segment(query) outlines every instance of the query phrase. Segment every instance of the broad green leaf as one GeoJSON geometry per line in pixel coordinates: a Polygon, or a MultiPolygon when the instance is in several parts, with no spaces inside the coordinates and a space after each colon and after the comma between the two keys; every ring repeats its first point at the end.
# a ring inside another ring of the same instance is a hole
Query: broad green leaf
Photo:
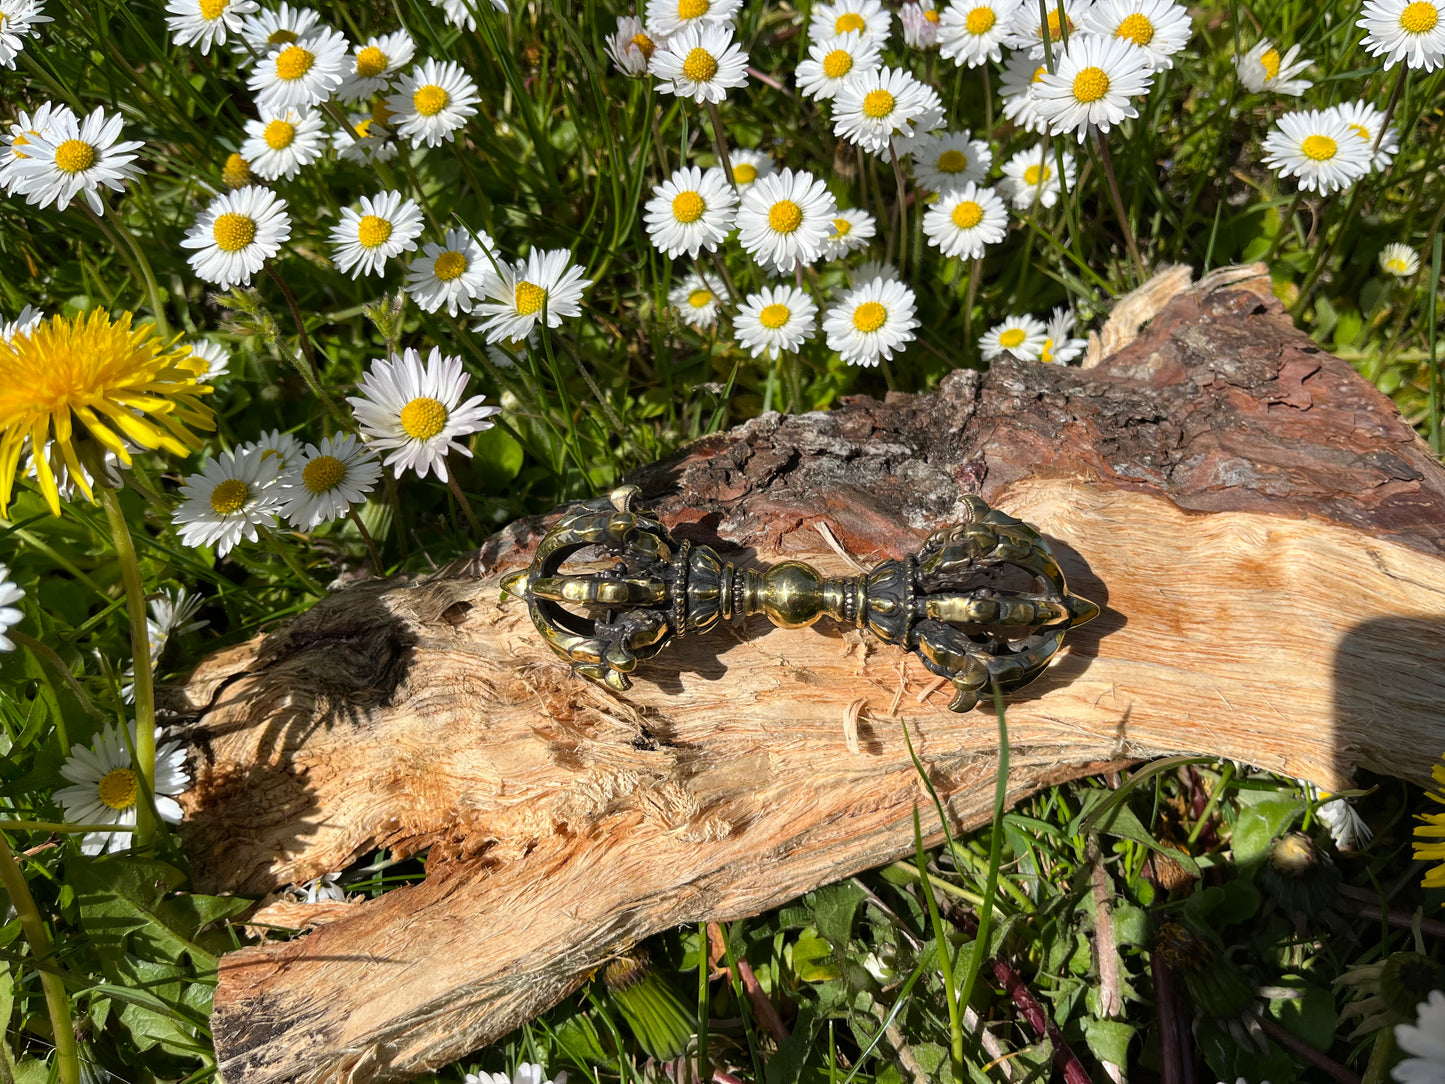
{"type": "Polygon", "coordinates": [[[841,882],[818,890],[810,896],[814,920],[819,936],[835,945],[846,945],[851,934],[857,908],[866,897],[864,890],[850,882],[841,882]]]}
{"type": "Polygon", "coordinates": [[[1272,841],[1289,827],[1306,805],[1301,799],[1280,799],[1276,798],[1254,803],[1241,809],[1235,824],[1232,839],[1232,848],[1236,865],[1245,866],[1256,864],[1265,858],[1272,841]]]}
{"type": "Polygon", "coordinates": [[[1100,1059],[1121,1066],[1129,1065],[1129,1047],[1138,1029],[1121,1021],[1102,1019],[1087,1019],[1084,1025],[1086,1042],[1090,1050],[1100,1059]]]}
{"type": "Polygon", "coordinates": [[[210,970],[216,966],[215,954],[196,940],[198,931],[185,907],[166,907],[166,896],[186,880],[182,871],[164,862],[125,854],[99,858],[75,857],[67,863],[68,878],[75,889],[82,923],[105,961],[116,964],[127,952],[145,960],[178,964],[187,954],[198,968],[210,970]]]}

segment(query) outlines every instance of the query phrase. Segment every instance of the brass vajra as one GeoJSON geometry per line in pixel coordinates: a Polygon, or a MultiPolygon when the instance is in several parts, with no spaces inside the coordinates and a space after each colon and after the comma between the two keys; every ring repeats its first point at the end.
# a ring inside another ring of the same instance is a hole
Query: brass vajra
{"type": "Polygon", "coordinates": [[[707,546],[676,540],[659,521],[633,506],[639,488],[625,485],[607,497],[585,502],[566,513],[544,537],[529,568],[502,580],[504,590],[526,600],[534,624],[553,650],[578,672],[620,691],[630,688],[629,674],[676,636],[709,631],[718,621],[762,613],[778,628],[802,628],[825,616],[869,630],[882,641],[914,651],[930,671],[951,681],[956,691],[949,708],[961,712],[972,709],[994,681],[1006,693],[1031,682],[1049,665],[1069,629],[1097,617],[1099,606],[1070,592],[1049,546],[1032,526],[991,508],[977,496],[965,496],[966,518],[961,524],[933,532],[917,555],[880,563],[872,571],[849,577],[826,577],[806,563],[789,559],[764,571],[736,568],[707,546]],[[564,574],[564,562],[591,546],[618,560],[604,570],[564,574]],[[569,611],[565,603],[599,612],[590,618],[569,611]]]}

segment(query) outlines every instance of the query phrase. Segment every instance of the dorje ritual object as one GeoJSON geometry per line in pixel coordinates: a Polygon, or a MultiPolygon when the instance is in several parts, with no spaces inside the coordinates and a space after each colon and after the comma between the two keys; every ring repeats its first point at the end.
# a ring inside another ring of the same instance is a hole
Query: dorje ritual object
{"type": "Polygon", "coordinates": [[[806,627],[823,615],[867,629],[884,642],[913,650],[932,673],[951,680],[956,690],[949,709],[967,712],[994,682],[1008,693],[1037,678],[1056,654],[1067,631],[1096,617],[1100,607],[1070,592],[1049,546],[1032,526],[993,509],[977,496],[965,496],[966,517],[961,524],[933,532],[916,556],[883,561],[871,571],[848,577],[826,577],[806,563],[790,559],[761,572],[724,563],[711,547],[676,540],[658,520],[632,506],[641,490],[629,484],[567,511],[543,538],[528,569],[502,579],[503,590],[526,600],[534,624],[552,648],[578,672],[622,692],[639,661],[657,654],[671,638],[708,631],[720,620],[762,614],[781,629],[806,627]],[[564,562],[592,546],[618,561],[599,571],[563,573],[564,562]],[[563,604],[579,605],[602,613],[589,619],[567,610],[563,604]]]}

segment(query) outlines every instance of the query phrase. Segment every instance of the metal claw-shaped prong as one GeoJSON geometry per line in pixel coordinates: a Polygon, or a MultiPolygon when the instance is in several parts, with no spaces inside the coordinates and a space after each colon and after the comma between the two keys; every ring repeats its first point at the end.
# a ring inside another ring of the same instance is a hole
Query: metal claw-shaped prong
{"type": "Polygon", "coordinates": [[[502,590],[505,594],[518,597],[525,597],[528,589],[528,570],[522,570],[503,577],[500,584],[502,590]]]}

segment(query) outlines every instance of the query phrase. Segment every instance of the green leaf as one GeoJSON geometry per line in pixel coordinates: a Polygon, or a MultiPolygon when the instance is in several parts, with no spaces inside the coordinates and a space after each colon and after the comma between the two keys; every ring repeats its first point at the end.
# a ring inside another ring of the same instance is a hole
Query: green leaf
{"type": "Polygon", "coordinates": [[[1302,992],[1299,998],[1271,998],[1269,1004],[1269,1011],[1287,1030],[1320,1051],[1328,1051],[1333,1042],[1338,1019],[1334,998],[1329,990],[1310,983],[1300,976],[1285,976],[1276,985],[1296,988],[1302,992]]]}
{"type": "Polygon", "coordinates": [[[474,454],[475,471],[479,472],[489,489],[499,489],[516,477],[522,466],[524,455],[522,446],[508,433],[497,425],[477,433],[470,443],[474,454]]]}
{"type": "MultiPolygon", "coordinates": [[[[1093,825],[1094,830],[1104,834],[1133,840],[1171,858],[1195,878],[1201,875],[1200,869],[1193,858],[1178,849],[1164,845],[1157,841],[1134,813],[1127,803],[1118,803],[1099,815],[1093,825]]],[[[1086,798],[1084,808],[1081,812],[1085,820],[1089,819],[1095,806],[1108,801],[1110,794],[1106,791],[1091,791],[1086,798]]]]}
{"type": "Polygon", "coordinates": [[[835,959],[833,946],[825,939],[818,937],[813,931],[805,931],[790,948],[792,971],[801,982],[818,983],[838,978],[841,973],[835,959]]]}
{"type": "Polygon", "coordinates": [[[1112,916],[1116,945],[1149,945],[1152,934],[1152,926],[1144,909],[1128,904],[1120,904],[1114,908],[1112,916]]]}
{"type": "Polygon", "coordinates": [[[846,945],[851,934],[857,908],[866,897],[864,890],[850,882],[841,882],[818,890],[810,895],[814,920],[819,937],[835,945],[846,945]]]}
{"type": "Polygon", "coordinates": [[[1128,1054],[1130,1044],[1138,1029],[1121,1021],[1101,1019],[1088,1019],[1084,1025],[1086,1043],[1097,1058],[1123,1067],[1129,1065],[1128,1054]]]}
{"type": "Polygon", "coordinates": [[[168,906],[165,897],[186,880],[181,870],[161,861],[125,854],[99,858],[72,858],[67,865],[68,879],[75,890],[83,926],[94,942],[103,960],[115,966],[128,953],[145,960],[178,964],[188,955],[196,967],[212,971],[216,965],[215,953],[198,942],[197,911],[184,905],[168,906]]]}
{"type": "Polygon", "coordinates": [[[1247,866],[1258,863],[1266,857],[1271,842],[1292,824],[1305,805],[1301,799],[1268,799],[1242,808],[1234,826],[1232,848],[1236,865],[1247,866]]]}

